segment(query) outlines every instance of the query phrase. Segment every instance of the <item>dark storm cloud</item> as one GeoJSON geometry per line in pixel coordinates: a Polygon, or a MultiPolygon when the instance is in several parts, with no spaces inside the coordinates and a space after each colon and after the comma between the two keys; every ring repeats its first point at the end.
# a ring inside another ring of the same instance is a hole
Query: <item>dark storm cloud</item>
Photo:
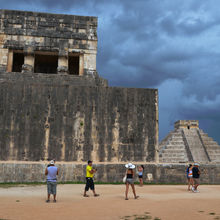
{"type": "Polygon", "coordinates": [[[98,16],[99,20],[98,27],[98,36],[99,40],[98,45],[97,68],[100,75],[109,80],[109,84],[114,86],[137,87],[154,87],[159,88],[160,94],[160,118],[162,122],[162,134],[165,135],[166,124],[171,130],[171,125],[175,120],[182,119],[199,119],[202,126],[208,128],[220,142],[220,138],[214,130],[218,128],[220,131],[220,115],[219,111],[220,107],[220,48],[219,44],[220,40],[220,15],[219,10],[220,2],[216,0],[205,1],[183,0],[101,0],[41,0],[37,1],[29,0],[20,0],[18,5],[17,0],[12,0],[6,1],[0,0],[1,8],[31,10],[49,12],[98,16]]]}

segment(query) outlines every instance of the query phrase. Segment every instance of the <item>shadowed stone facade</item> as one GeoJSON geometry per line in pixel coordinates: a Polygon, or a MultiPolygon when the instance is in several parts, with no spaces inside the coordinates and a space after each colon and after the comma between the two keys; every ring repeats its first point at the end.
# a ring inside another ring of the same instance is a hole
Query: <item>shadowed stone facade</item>
{"type": "Polygon", "coordinates": [[[109,162],[132,161],[154,162],[157,156],[158,134],[158,93],[156,89],[141,89],[108,87],[108,82],[97,75],[96,68],[97,40],[97,18],[71,15],[63,15],[18,11],[0,10],[0,124],[0,160],[27,161],[46,161],[54,158],[58,161],[84,162],[91,159],[95,162],[109,162]]]}
{"type": "MultiPolygon", "coordinates": [[[[61,78],[53,77],[50,81],[41,82],[36,75],[32,77],[28,74],[18,75],[13,72],[8,80],[8,74],[0,74],[0,141],[0,160],[25,160],[32,161],[47,160],[51,158],[55,158],[59,161],[86,161],[89,159],[96,161],[155,161],[155,147],[157,139],[156,133],[157,127],[157,90],[149,89],[136,89],[120,88],[97,86],[78,86],[72,81],[60,83],[61,78]],[[16,76],[15,80],[12,79],[16,76]]],[[[41,74],[40,79],[45,78],[41,74]]]]}
{"type": "Polygon", "coordinates": [[[163,140],[158,149],[158,89],[144,89],[108,87],[108,81],[99,77],[96,68],[97,40],[97,17],[49,14],[45,13],[4,10],[0,10],[0,174],[0,182],[44,182],[44,170],[49,160],[55,158],[60,169],[59,181],[84,181],[86,161],[90,159],[93,160],[98,169],[96,180],[106,182],[121,182],[125,171],[124,164],[129,161],[145,165],[144,181],[158,183],[184,183],[186,163],[195,161],[203,163],[202,168],[203,173],[201,179],[203,183],[220,183],[220,177],[215,173],[219,173],[220,167],[210,163],[219,161],[220,150],[218,144],[211,139],[199,129],[197,121],[180,121],[175,124],[175,131],[171,133],[163,140]],[[160,162],[158,154],[160,152],[160,162]]]}

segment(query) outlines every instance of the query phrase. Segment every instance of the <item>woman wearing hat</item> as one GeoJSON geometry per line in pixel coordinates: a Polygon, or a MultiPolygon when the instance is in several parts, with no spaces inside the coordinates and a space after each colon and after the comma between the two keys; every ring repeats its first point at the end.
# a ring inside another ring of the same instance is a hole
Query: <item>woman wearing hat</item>
{"type": "Polygon", "coordinates": [[[129,185],[131,185],[133,192],[135,200],[136,199],[140,196],[136,196],[136,194],[134,184],[134,171],[135,165],[131,164],[133,163],[129,163],[124,166],[127,168],[126,173],[126,187],[125,196],[125,200],[128,200],[128,195],[129,185]]]}

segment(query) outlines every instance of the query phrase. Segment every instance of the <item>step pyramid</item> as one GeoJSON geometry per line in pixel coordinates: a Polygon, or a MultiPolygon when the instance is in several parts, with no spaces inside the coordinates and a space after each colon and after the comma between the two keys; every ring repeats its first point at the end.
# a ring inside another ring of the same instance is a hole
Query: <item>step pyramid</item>
{"type": "Polygon", "coordinates": [[[181,120],[176,122],[174,127],[174,131],[172,131],[160,142],[159,147],[159,162],[164,163],[189,163],[198,162],[203,164],[212,163],[220,163],[220,147],[217,142],[208,136],[208,134],[204,133],[202,129],[199,128],[199,122],[196,120],[181,120]]]}

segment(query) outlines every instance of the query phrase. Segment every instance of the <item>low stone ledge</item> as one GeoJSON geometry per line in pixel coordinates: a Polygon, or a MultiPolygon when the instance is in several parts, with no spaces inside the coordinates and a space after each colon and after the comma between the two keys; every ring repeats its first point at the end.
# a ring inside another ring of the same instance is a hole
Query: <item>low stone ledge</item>
{"type": "MultiPolygon", "coordinates": [[[[0,162],[0,183],[15,182],[45,182],[46,180],[44,173],[47,164],[43,162],[33,163],[29,162],[27,163],[23,162],[16,163],[0,162]]],[[[161,184],[186,184],[186,175],[185,171],[187,166],[186,164],[160,164],[148,163],[144,165],[144,182],[150,183],[161,184]]],[[[110,163],[98,163],[93,166],[97,168],[97,172],[94,179],[99,182],[104,182],[108,183],[121,182],[125,172],[125,168],[123,163],[118,164],[110,163]]],[[[86,164],[74,163],[62,163],[60,162],[56,164],[59,170],[58,182],[76,182],[85,180],[85,174],[86,164]]],[[[201,165],[201,184],[220,184],[220,165],[201,165]]],[[[137,171],[135,180],[138,181],[137,171]]]]}

